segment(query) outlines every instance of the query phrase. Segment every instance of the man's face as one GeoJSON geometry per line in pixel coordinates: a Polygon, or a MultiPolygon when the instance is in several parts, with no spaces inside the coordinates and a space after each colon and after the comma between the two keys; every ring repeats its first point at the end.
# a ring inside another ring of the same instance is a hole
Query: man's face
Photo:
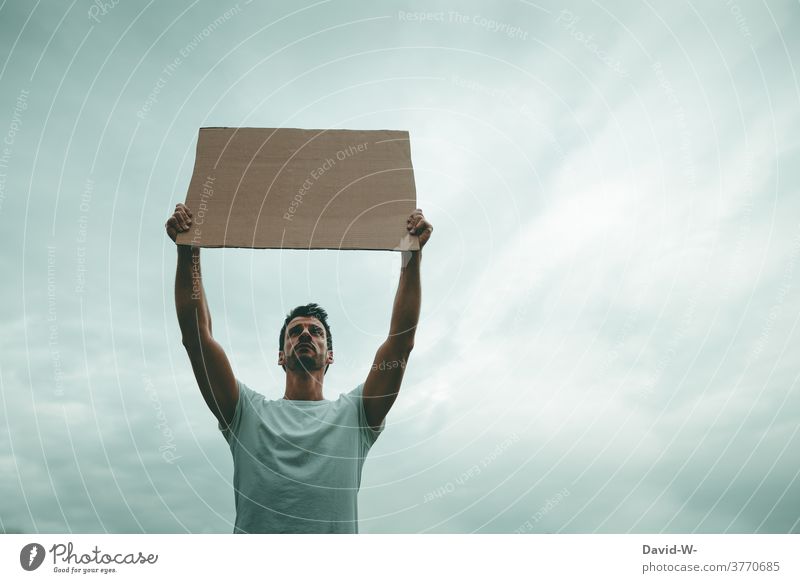
{"type": "Polygon", "coordinates": [[[311,317],[296,317],[287,324],[284,340],[284,350],[279,353],[279,364],[283,365],[290,370],[303,370],[312,371],[321,369],[333,362],[333,353],[327,350],[327,339],[325,330],[322,324],[318,319],[311,317]]]}

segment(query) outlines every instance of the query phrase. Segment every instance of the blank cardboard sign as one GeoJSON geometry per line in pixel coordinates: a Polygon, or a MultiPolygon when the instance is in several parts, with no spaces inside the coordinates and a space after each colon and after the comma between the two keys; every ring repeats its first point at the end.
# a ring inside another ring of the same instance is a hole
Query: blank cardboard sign
{"type": "Polygon", "coordinates": [[[177,243],[202,247],[235,247],[258,248],[415,250],[419,248],[418,238],[407,233],[406,220],[416,207],[416,195],[408,132],[385,130],[310,130],[282,128],[200,128],[194,170],[185,203],[194,215],[191,229],[178,235],[177,243]]]}

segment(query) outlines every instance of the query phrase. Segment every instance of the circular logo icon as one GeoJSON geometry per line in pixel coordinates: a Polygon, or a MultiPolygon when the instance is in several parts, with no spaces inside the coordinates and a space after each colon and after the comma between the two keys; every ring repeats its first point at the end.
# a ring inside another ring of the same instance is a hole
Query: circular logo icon
{"type": "Polygon", "coordinates": [[[38,568],[44,560],[45,556],[45,550],[43,546],[37,543],[29,543],[23,547],[20,553],[20,563],[23,569],[27,571],[32,571],[38,568]]]}

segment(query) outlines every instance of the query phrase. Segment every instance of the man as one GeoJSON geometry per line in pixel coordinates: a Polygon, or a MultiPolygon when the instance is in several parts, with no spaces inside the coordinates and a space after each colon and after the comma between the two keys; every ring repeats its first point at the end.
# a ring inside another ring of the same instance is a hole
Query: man
{"type": "MultiPolygon", "coordinates": [[[[421,252],[434,229],[418,208],[406,219],[408,232],[419,237],[420,251],[404,252],[388,337],[379,348],[365,381],[353,390],[332,402],[323,397],[324,374],[333,361],[332,338],[325,311],[314,303],[297,307],[289,313],[280,332],[278,362],[286,372],[284,399],[268,400],[236,378],[223,348],[213,339],[211,319],[202,284],[199,248],[179,245],[175,287],[176,310],[184,344],[201,392],[231,448],[234,461],[234,480],[236,514],[235,533],[358,533],[357,498],[365,458],[384,426],[384,420],[397,396],[414,340],[421,302],[420,270],[421,252]]],[[[178,233],[188,230],[192,224],[192,212],[180,203],[166,224],[167,233],[174,242],[178,233]]]]}

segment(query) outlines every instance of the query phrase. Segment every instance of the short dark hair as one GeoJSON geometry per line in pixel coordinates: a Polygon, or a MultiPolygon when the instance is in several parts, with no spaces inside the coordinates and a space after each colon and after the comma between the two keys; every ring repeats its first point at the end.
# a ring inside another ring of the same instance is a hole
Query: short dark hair
{"type": "Polygon", "coordinates": [[[328,316],[326,311],[316,303],[310,303],[305,305],[296,307],[288,313],[280,332],[279,345],[279,350],[284,351],[284,342],[286,329],[290,321],[298,317],[312,317],[318,319],[322,324],[326,333],[327,350],[332,352],[332,337],[330,328],[327,321],[328,316]]]}

